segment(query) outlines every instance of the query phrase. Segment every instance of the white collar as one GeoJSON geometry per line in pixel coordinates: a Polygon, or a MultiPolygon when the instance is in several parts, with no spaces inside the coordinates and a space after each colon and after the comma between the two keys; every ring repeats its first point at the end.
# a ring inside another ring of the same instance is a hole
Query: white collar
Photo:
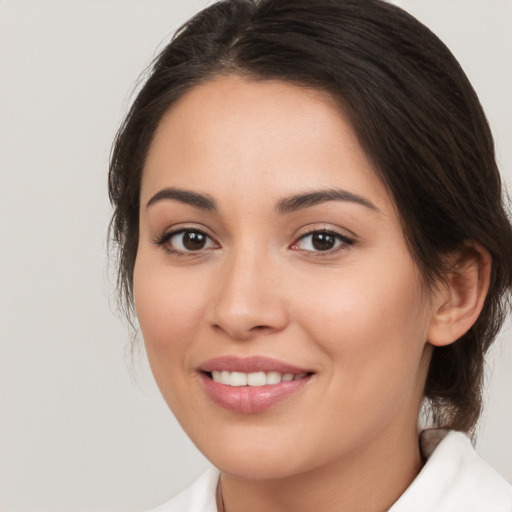
{"type": "Polygon", "coordinates": [[[421,450],[428,461],[411,485],[391,508],[390,512],[512,512],[512,486],[484,461],[475,452],[468,437],[459,432],[436,429],[422,431],[420,438],[421,450]]]}
{"type": "MultiPolygon", "coordinates": [[[[438,429],[424,430],[420,436],[421,450],[427,461],[420,473],[404,493],[388,512],[512,512],[512,486],[476,454],[469,439],[463,433],[438,429]]],[[[217,512],[215,499],[215,495],[219,472],[212,467],[189,487],[168,502],[152,510],[151,512],[217,512]]]]}

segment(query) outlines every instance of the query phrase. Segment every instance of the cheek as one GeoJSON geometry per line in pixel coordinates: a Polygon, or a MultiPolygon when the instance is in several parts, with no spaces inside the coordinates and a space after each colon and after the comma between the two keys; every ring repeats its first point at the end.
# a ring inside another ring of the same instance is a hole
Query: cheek
{"type": "MultiPolygon", "coordinates": [[[[302,327],[329,358],[337,379],[343,380],[346,384],[370,393],[385,382],[391,385],[399,385],[399,381],[409,380],[411,384],[416,376],[427,333],[427,316],[418,273],[408,260],[383,268],[381,259],[381,271],[378,275],[374,272],[359,271],[354,267],[340,273],[337,278],[311,284],[308,289],[296,294],[306,298],[301,304],[297,317],[301,319],[302,327]]],[[[376,268],[375,264],[364,267],[376,268]]]]}
{"type": "Polygon", "coordinates": [[[200,337],[201,320],[204,316],[203,309],[204,295],[194,279],[184,278],[183,274],[172,268],[163,266],[143,253],[138,255],[134,271],[134,297],[136,312],[143,338],[149,363],[155,380],[170,409],[178,416],[180,412],[195,407],[187,386],[187,380],[184,376],[193,372],[190,358],[192,342],[200,337]]]}
{"type": "Polygon", "coordinates": [[[306,319],[303,328],[326,355],[326,400],[330,405],[326,414],[348,440],[367,439],[397,421],[407,423],[416,420],[425,377],[422,366],[425,335],[423,316],[421,312],[422,295],[411,283],[411,277],[404,276],[404,281],[398,277],[392,282],[388,279],[379,280],[349,277],[345,281],[345,285],[330,289],[323,302],[316,301],[306,305],[302,317],[306,319]]]}
{"type": "Polygon", "coordinates": [[[171,267],[163,268],[149,256],[142,253],[137,256],[134,272],[134,298],[136,311],[151,365],[155,371],[157,365],[169,364],[181,361],[180,354],[185,351],[199,325],[202,314],[204,295],[193,279],[184,277],[182,273],[174,271],[171,267]]]}

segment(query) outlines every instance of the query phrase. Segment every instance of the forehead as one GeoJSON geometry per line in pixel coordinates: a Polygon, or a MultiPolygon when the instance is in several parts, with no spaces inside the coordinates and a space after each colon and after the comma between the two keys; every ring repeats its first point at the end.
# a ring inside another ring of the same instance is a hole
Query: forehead
{"type": "Polygon", "coordinates": [[[239,196],[245,191],[253,194],[291,193],[310,188],[340,187],[357,190],[381,199],[387,199],[387,195],[369,160],[359,144],[357,138],[336,101],[328,93],[279,81],[251,81],[235,76],[218,78],[191,89],[166,112],[157,129],[147,157],[143,179],[142,195],[145,196],[159,187],[172,186],[201,189],[205,191],[236,190],[239,196]]]}

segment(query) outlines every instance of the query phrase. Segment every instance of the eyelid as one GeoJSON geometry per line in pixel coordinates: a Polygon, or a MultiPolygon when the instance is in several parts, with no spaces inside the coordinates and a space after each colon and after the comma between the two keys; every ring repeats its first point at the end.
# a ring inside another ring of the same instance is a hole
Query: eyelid
{"type": "Polygon", "coordinates": [[[313,226],[310,226],[301,233],[297,235],[294,242],[290,246],[291,249],[311,254],[315,256],[327,256],[332,255],[355,244],[355,237],[348,236],[337,229],[329,225],[317,225],[313,226]],[[317,233],[323,233],[331,235],[341,241],[341,243],[331,249],[323,251],[319,250],[309,250],[298,247],[298,243],[306,238],[317,233]]]}
{"type": "Polygon", "coordinates": [[[152,239],[152,243],[163,248],[168,253],[180,256],[199,256],[204,254],[204,253],[213,249],[220,248],[220,245],[212,235],[208,233],[208,230],[202,227],[187,225],[177,225],[170,228],[157,235],[152,239]],[[186,232],[195,232],[203,235],[214,244],[214,247],[208,247],[200,249],[196,251],[190,250],[182,250],[169,246],[169,243],[173,237],[186,232]]]}
{"type": "Polygon", "coordinates": [[[295,236],[296,240],[305,235],[317,232],[326,232],[331,233],[340,237],[341,238],[355,242],[357,238],[356,234],[350,230],[346,228],[335,225],[330,223],[322,222],[315,222],[304,226],[297,231],[295,236]]]}
{"type": "MultiPolygon", "coordinates": [[[[213,235],[209,233],[207,228],[202,226],[185,224],[173,226],[164,231],[152,239],[152,243],[163,248],[167,252],[179,256],[187,256],[191,257],[204,255],[204,253],[221,247],[213,235]],[[185,250],[172,247],[169,243],[173,237],[185,232],[195,232],[203,235],[210,241],[210,246],[195,250],[185,250]]],[[[288,248],[319,257],[332,255],[353,245],[356,241],[354,236],[348,236],[341,232],[341,228],[335,228],[330,225],[322,224],[316,224],[304,228],[295,236],[294,241],[288,248]],[[300,241],[317,233],[321,233],[328,234],[336,238],[340,242],[331,249],[325,250],[316,250],[304,249],[298,246],[300,241]]]]}

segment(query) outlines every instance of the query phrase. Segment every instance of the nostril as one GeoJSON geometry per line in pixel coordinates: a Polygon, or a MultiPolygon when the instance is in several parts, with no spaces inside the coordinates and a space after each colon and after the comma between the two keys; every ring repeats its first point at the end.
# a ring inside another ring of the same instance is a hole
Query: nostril
{"type": "Polygon", "coordinates": [[[233,299],[228,300],[212,302],[208,312],[207,321],[211,328],[218,333],[223,332],[233,339],[242,340],[247,340],[255,336],[271,334],[281,330],[287,325],[288,319],[287,311],[284,309],[283,304],[278,302],[272,304],[267,301],[250,304],[245,304],[243,300],[238,300],[233,299]]]}

